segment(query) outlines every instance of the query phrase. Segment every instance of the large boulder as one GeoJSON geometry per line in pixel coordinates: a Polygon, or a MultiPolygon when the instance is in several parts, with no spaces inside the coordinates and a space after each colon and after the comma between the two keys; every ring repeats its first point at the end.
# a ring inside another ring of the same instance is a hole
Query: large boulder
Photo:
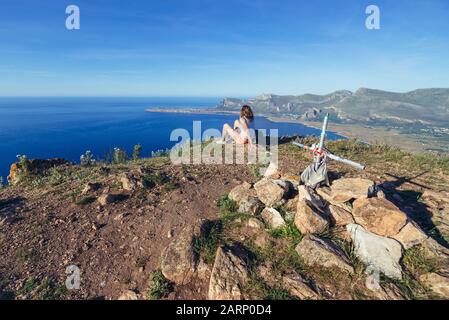
{"type": "Polygon", "coordinates": [[[402,256],[402,246],[398,241],[377,235],[366,230],[362,226],[355,224],[351,224],[346,227],[351,236],[354,246],[355,254],[362,262],[366,264],[371,271],[376,271],[381,272],[388,277],[396,279],[402,279],[402,269],[399,262],[402,256]]]}
{"type": "Polygon", "coordinates": [[[231,200],[236,202],[238,204],[244,199],[250,197],[255,197],[256,193],[251,184],[247,182],[244,182],[244,183],[235,187],[230,191],[228,196],[231,200]]]}
{"type": "Polygon", "coordinates": [[[421,276],[420,276],[419,280],[427,287],[437,294],[446,299],[449,299],[449,276],[447,275],[443,275],[436,273],[428,273],[421,276]]]}
{"type": "Polygon", "coordinates": [[[191,280],[195,272],[197,260],[194,249],[194,245],[195,237],[198,236],[198,229],[194,226],[186,226],[180,233],[168,246],[163,253],[161,259],[161,270],[165,278],[180,285],[188,284],[191,280]]]}
{"type": "Polygon", "coordinates": [[[414,222],[410,221],[404,226],[398,234],[392,237],[393,238],[401,243],[406,250],[416,245],[423,243],[428,237],[424,231],[414,222]]]}
{"type": "Polygon", "coordinates": [[[329,223],[326,217],[310,202],[306,200],[303,200],[298,202],[297,210],[294,222],[296,226],[302,234],[320,233],[325,230],[329,227],[329,223]]]}
{"type": "Polygon", "coordinates": [[[334,267],[346,272],[353,273],[355,269],[351,266],[349,261],[342,250],[333,241],[326,239],[322,239],[312,235],[308,235],[302,239],[302,240],[297,246],[295,250],[306,264],[311,266],[318,265],[326,268],[330,268],[334,267]]]}
{"type": "Polygon", "coordinates": [[[369,196],[370,192],[374,190],[375,185],[373,181],[367,179],[355,178],[344,178],[333,181],[331,187],[331,196],[332,202],[338,202],[342,203],[347,202],[353,199],[365,198],[369,196]]]}
{"type": "Polygon", "coordinates": [[[243,295],[242,291],[249,277],[249,275],[245,261],[233,253],[230,249],[223,247],[219,247],[216,256],[209,284],[208,297],[209,300],[243,300],[243,295]]]}
{"type": "Polygon", "coordinates": [[[362,226],[369,231],[381,236],[390,237],[397,235],[407,222],[407,216],[401,210],[388,200],[379,198],[361,198],[354,201],[352,213],[356,223],[362,226]]]}
{"type": "Polygon", "coordinates": [[[283,204],[283,199],[290,191],[288,183],[281,180],[276,180],[268,179],[264,178],[255,184],[254,187],[258,198],[268,207],[273,207],[280,204],[283,204]]]}
{"type": "Polygon", "coordinates": [[[261,214],[262,218],[267,225],[271,228],[274,229],[284,227],[286,224],[283,218],[279,212],[275,209],[271,208],[265,208],[262,212],[261,214]]]}

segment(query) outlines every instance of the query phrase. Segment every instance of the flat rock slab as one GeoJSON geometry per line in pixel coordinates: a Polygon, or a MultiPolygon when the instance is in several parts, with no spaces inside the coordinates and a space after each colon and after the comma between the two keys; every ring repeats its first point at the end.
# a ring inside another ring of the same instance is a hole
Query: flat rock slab
{"type": "Polygon", "coordinates": [[[246,263],[241,258],[234,254],[228,249],[224,247],[219,247],[217,251],[216,257],[209,284],[208,297],[209,300],[243,300],[243,295],[242,290],[249,277],[246,263]]]}
{"type": "Polygon", "coordinates": [[[388,277],[396,279],[402,279],[402,269],[399,263],[402,256],[402,246],[397,240],[379,236],[370,232],[369,232],[359,225],[355,224],[349,224],[347,229],[351,236],[354,246],[356,256],[372,270],[381,272],[388,277]]]}
{"type": "Polygon", "coordinates": [[[339,203],[344,203],[349,201],[353,199],[365,198],[369,196],[370,191],[374,189],[374,182],[370,180],[366,179],[356,178],[344,178],[333,181],[331,187],[331,201],[339,203]]]}
{"type": "Polygon", "coordinates": [[[386,199],[378,198],[361,198],[354,201],[352,215],[354,216],[355,222],[371,232],[381,236],[390,237],[397,235],[407,222],[407,215],[391,202],[386,199]]]}
{"type": "Polygon", "coordinates": [[[318,265],[327,268],[332,268],[334,267],[346,272],[353,273],[355,269],[350,265],[349,261],[342,250],[333,241],[326,239],[322,239],[312,235],[310,235],[303,238],[301,242],[297,246],[295,250],[301,257],[305,263],[311,266],[318,265]]]}

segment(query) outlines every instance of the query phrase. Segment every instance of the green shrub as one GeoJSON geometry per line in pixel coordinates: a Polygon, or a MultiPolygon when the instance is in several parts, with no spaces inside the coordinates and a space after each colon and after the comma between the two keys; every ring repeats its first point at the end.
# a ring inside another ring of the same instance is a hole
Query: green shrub
{"type": "Polygon", "coordinates": [[[117,147],[115,149],[114,147],[113,162],[116,164],[123,164],[127,162],[128,161],[128,157],[127,152],[117,147]]]}
{"type": "Polygon", "coordinates": [[[135,160],[135,161],[139,159],[141,155],[142,150],[142,146],[139,144],[138,144],[134,146],[133,151],[133,160],[135,160]]]}
{"type": "Polygon", "coordinates": [[[166,279],[160,270],[157,270],[152,273],[151,278],[151,286],[149,290],[149,298],[152,300],[159,300],[168,296],[173,289],[173,287],[171,283],[166,279]]]}
{"type": "Polygon", "coordinates": [[[197,256],[204,259],[207,264],[211,264],[214,262],[216,253],[218,247],[222,241],[221,234],[222,236],[223,226],[220,221],[214,221],[205,226],[205,229],[201,238],[196,238],[194,242],[194,250],[197,256]]]}

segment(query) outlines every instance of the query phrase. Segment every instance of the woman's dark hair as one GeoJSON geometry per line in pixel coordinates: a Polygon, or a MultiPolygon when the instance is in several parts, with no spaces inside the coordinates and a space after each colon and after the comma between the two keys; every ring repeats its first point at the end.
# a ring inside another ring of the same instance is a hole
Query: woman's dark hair
{"type": "Polygon", "coordinates": [[[245,105],[241,108],[240,117],[244,117],[250,121],[253,121],[254,117],[254,115],[250,106],[246,105],[245,105]]]}

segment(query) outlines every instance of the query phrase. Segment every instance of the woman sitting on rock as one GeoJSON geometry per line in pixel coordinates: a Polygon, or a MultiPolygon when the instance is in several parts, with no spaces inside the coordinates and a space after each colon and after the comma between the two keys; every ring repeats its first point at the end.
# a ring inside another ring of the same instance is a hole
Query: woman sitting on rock
{"type": "Polygon", "coordinates": [[[248,105],[244,105],[241,109],[240,114],[240,118],[234,122],[234,126],[232,128],[227,122],[223,127],[221,140],[218,141],[218,143],[222,144],[226,142],[228,135],[236,144],[248,144],[252,143],[251,133],[251,129],[253,129],[254,115],[251,109],[248,105]]]}

